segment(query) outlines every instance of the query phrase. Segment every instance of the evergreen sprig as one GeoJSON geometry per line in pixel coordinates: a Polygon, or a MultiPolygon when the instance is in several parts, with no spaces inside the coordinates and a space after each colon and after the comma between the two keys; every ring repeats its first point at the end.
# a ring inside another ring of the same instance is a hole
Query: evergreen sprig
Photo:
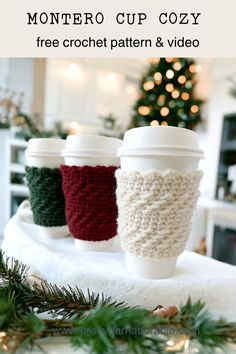
{"type": "Polygon", "coordinates": [[[44,280],[41,285],[33,284],[31,291],[25,292],[23,295],[23,300],[28,306],[33,307],[37,307],[37,313],[49,312],[54,319],[59,316],[63,319],[75,319],[80,317],[86,311],[88,311],[102,305],[121,306],[121,303],[112,302],[110,297],[107,297],[102,294],[95,294],[87,289],[87,295],[80,289],[76,285],[73,289],[71,286],[63,287],[65,286],[60,287],[54,284],[51,284],[44,280]]]}
{"type": "Polygon", "coordinates": [[[44,279],[40,285],[40,286],[35,282],[32,286],[28,282],[29,268],[17,260],[4,257],[4,253],[0,252],[0,274],[1,278],[0,291],[1,298],[5,300],[14,299],[16,305],[20,307],[19,313],[22,312],[31,312],[32,307],[35,313],[40,314],[40,313],[49,312],[53,318],[60,317],[63,319],[79,318],[84,312],[95,308],[98,306],[108,305],[113,306],[125,306],[125,304],[121,302],[112,301],[111,297],[108,297],[103,294],[95,294],[88,289],[86,294],[76,286],[73,289],[70,285],[60,287],[54,284],[50,284],[44,279]]]}
{"type": "Polygon", "coordinates": [[[12,283],[10,282],[19,283],[17,282],[24,283],[26,280],[28,275],[29,269],[30,268],[20,262],[16,259],[7,257],[5,255],[1,250],[0,252],[0,277],[1,275],[0,285],[1,287],[7,283],[12,283]]]}
{"type": "Polygon", "coordinates": [[[91,353],[135,353],[146,354],[154,352],[164,354],[171,352],[176,352],[176,348],[170,344],[170,339],[181,340],[187,339],[204,347],[203,353],[214,353],[214,350],[228,343],[236,343],[236,323],[231,323],[222,319],[214,320],[206,309],[204,303],[200,301],[193,303],[189,299],[176,315],[166,318],[155,316],[147,310],[136,307],[128,307],[125,303],[112,302],[111,298],[94,294],[88,290],[87,294],[77,287],[73,288],[71,286],[61,287],[42,281],[41,285],[36,284],[30,285],[28,281],[29,269],[17,260],[8,258],[0,251],[0,352],[15,353],[37,345],[37,340],[46,337],[65,336],[70,338],[73,346],[77,348],[88,348],[91,353]],[[39,318],[36,314],[48,312],[52,315],[50,320],[39,318]]]}

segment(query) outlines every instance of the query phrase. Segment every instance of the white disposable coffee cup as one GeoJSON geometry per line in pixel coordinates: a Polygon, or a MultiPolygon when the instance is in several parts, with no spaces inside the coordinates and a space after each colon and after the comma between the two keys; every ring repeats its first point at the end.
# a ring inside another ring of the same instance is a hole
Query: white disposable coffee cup
{"type": "MultiPolygon", "coordinates": [[[[65,140],[59,139],[53,138],[55,139],[47,138],[33,138],[28,141],[28,146],[25,151],[26,159],[26,165],[32,167],[44,168],[43,167],[54,169],[52,168],[59,168],[62,163],[63,165],[64,160],[61,154],[61,150],[65,147],[65,140]]],[[[68,225],[48,227],[38,226],[42,235],[46,237],[53,238],[61,238],[69,235],[68,225]]]]}
{"type": "Polygon", "coordinates": [[[25,152],[26,156],[26,163],[28,166],[32,166],[40,168],[44,167],[51,168],[59,168],[62,163],[63,165],[64,160],[61,154],[61,150],[65,148],[65,140],[60,139],[40,138],[33,139],[29,139],[28,146],[25,152]]]}
{"type": "MultiPolygon", "coordinates": [[[[101,136],[91,135],[71,135],[67,137],[66,142],[65,149],[63,149],[62,154],[64,158],[64,164],[68,166],[89,166],[93,167],[98,166],[113,166],[120,167],[120,160],[117,156],[117,152],[118,148],[122,146],[122,140],[115,138],[101,136]]],[[[108,251],[116,249],[118,244],[117,236],[105,241],[88,241],[77,239],[75,239],[75,245],[78,250],[83,251],[108,251]]]]}
{"type": "Polygon", "coordinates": [[[62,152],[64,159],[65,165],[72,166],[90,166],[94,167],[99,165],[106,166],[120,166],[120,160],[117,156],[117,152],[118,148],[122,146],[122,140],[115,138],[107,137],[91,135],[71,135],[67,137],[66,142],[65,148],[62,152]]]}
{"type": "MultiPolygon", "coordinates": [[[[122,147],[118,148],[118,155],[121,160],[121,170],[126,171],[135,171],[142,172],[150,170],[166,171],[167,170],[197,170],[200,159],[204,158],[203,152],[199,147],[197,135],[195,132],[182,128],[161,126],[153,127],[147,126],[128,130],[125,134],[122,147]]],[[[153,260],[135,256],[126,251],[126,265],[130,272],[141,277],[157,279],[170,277],[174,274],[176,263],[178,257],[162,258],[153,260]]]]}
{"type": "Polygon", "coordinates": [[[189,169],[194,170],[198,168],[199,160],[204,157],[203,151],[199,147],[196,133],[187,129],[167,126],[155,126],[153,127],[148,126],[144,127],[131,129],[125,133],[122,147],[118,149],[118,155],[121,160],[121,170],[128,170],[145,171],[151,169],[162,171],[169,170],[167,169],[182,170],[189,169]]]}

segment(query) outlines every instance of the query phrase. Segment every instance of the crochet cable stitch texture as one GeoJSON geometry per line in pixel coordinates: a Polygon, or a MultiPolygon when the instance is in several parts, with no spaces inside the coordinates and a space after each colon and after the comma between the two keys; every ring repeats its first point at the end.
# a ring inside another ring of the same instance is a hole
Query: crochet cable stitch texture
{"type": "Polygon", "coordinates": [[[63,187],[66,203],[66,215],[68,224],[70,231],[74,237],[82,240],[93,241],[101,241],[108,240],[117,235],[117,211],[115,189],[116,191],[116,185],[115,172],[117,168],[112,166],[98,166],[94,167],[88,166],[70,166],[62,165],[60,169],[63,177],[63,187]]]}
{"type": "Polygon", "coordinates": [[[191,227],[191,219],[199,195],[198,186],[203,173],[200,171],[176,171],[170,170],[162,173],[158,171],[148,171],[143,173],[135,171],[123,171],[120,169],[116,171],[117,186],[118,222],[118,234],[120,235],[122,248],[126,251],[134,255],[152,259],[177,256],[183,252],[191,227]]]}
{"type": "Polygon", "coordinates": [[[35,224],[42,226],[49,227],[58,226],[62,226],[66,225],[65,208],[64,196],[62,189],[62,179],[61,175],[60,170],[56,168],[52,169],[48,168],[42,168],[32,167],[26,166],[26,176],[30,193],[30,202],[33,214],[33,219],[35,224]]]}

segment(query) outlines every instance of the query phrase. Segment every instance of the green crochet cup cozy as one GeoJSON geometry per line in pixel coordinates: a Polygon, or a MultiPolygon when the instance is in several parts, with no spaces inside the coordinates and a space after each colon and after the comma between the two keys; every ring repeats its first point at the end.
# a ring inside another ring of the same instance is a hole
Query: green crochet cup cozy
{"type": "Polygon", "coordinates": [[[26,176],[29,189],[30,193],[30,202],[33,214],[33,219],[35,224],[42,226],[49,227],[62,226],[66,225],[65,208],[65,204],[64,197],[62,189],[62,179],[61,175],[60,170],[56,168],[52,169],[48,168],[42,168],[32,167],[26,166],[26,176]]]}

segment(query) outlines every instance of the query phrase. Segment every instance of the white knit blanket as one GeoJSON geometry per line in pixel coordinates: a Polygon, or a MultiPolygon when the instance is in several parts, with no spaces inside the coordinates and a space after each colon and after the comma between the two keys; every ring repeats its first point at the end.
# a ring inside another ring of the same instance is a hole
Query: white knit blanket
{"type": "Polygon", "coordinates": [[[89,289],[95,292],[102,292],[118,300],[123,300],[132,305],[139,305],[152,309],[158,304],[167,305],[184,303],[190,295],[193,301],[200,299],[205,302],[213,314],[217,316],[221,315],[232,320],[236,320],[236,267],[228,265],[194,253],[186,251],[179,257],[174,277],[168,279],[154,280],[142,279],[129,274],[125,267],[123,253],[119,250],[112,253],[82,253],[75,250],[73,238],[60,239],[54,240],[43,239],[39,232],[39,228],[32,223],[32,216],[28,204],[24,205],[6,226],[3,245],[3,249],[9,256],[13,256],[26,263],[50,282],[66,285],[76,285],[85,290],[89,289]]]}

